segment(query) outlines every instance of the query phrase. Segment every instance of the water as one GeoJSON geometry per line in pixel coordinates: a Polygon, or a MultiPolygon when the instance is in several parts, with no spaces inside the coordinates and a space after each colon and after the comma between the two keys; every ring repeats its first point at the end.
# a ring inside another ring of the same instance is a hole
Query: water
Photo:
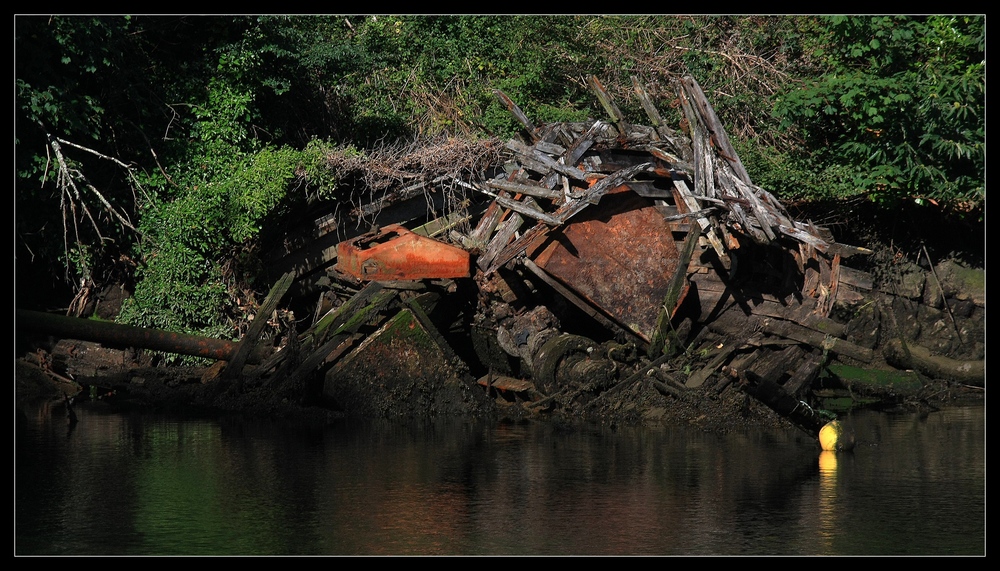
{"type": "Polygon", "coordinates": [[[985,406],[954,408],[922,415],[857,411],[850,419],[858,435],[858,447],[851,453],[821,453],[815,441],[798,431],[755,430],[725,435],[674,427],[568,429],[548,424],[482,425],[459,422],[407,425],[384,422],[353,422],[317,429],[263,421],[182,419],[142,414],[116,414],[90,402],[76,406],[79,423],[69,426],[61,402],[19,408],[16,430],[15,555],[27,555],[751,555],[985,555],[985,406]]]}

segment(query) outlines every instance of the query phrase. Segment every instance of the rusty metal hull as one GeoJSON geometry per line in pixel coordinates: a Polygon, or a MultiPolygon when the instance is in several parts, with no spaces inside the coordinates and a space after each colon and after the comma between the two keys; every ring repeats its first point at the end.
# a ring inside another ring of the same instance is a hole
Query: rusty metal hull
{"type": "Polygon", "coordinates": [[[591,303],[647,341],[652,337],[672,277],[677,270],[679,254],[672,231],[651,200],[624,189],[606,196],[602,201],[600,210],[594,209],[578,217],[570,224],[550,234],[549,240],[536,251],[535,263],[591,303]]]}

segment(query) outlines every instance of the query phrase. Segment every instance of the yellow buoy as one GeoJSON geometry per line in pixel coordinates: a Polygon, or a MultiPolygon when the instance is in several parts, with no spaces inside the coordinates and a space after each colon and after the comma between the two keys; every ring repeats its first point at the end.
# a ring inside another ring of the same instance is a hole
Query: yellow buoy
{"type": "Polygon", "coordinates": [[[819,440],[822,450],[829,451],[851,450],[854,446],[855,440],[853,432],[837,420],[833,420],[822,427],[819,433],[819,440]]]}

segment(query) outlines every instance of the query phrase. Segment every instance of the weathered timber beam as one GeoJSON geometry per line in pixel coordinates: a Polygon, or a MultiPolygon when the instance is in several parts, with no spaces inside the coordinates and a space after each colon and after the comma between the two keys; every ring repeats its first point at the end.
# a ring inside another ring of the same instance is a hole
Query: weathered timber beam
{"type": "Polygon", "coordinates": [[[642,106],[658,135],[660,135],[660,129],[666,127],[659,113],[645,89],[635,75],[631,77],[633,86],[642,106]]]}
{"type": "Polygon", "coordinates": [[[622,137],[628,137],[629,133],[629,126],[626,122],[623,114],[609,94],[606,89],[596,77],[592,75],[588,77],[588,83],[594,93],[607,113],[615,122],[622,137]]]}
{"type": "Polygon", "coordinates": [[[754,215],[759,222],[760,228],[766,236],[766,241],[761,242],[774,241],[776,237],[772,229],[776,222],[783,223],[789,223],[788,219],[778,212],[768,211],[754,192],[754,187],[747,185],[741,180],[734,178],[732,182],[738,191],[740,196],[744,197],[748,202],[754,215]]]}
{"type": "Polygon", "coordinates": [[[558,156],[563,154],[567,151],[565,148],[557,144],[548,142],[543,140],[540,140],[534,144],[534,148],[537,150],[550,155],[558,156]]]}
{"type": "Polygon", "coordinates": [[[562,164],[544,153],[534,148],[523,144],[515,140],[510,140],[506,147],[515,152],[519,155],[527,159],[526,163],[536,162],[542,165],[545,170],[539,170],[539,167],[529,167],[529,163],[523,166],[533,169],[540,174],[546,174],[550,171],[554,171],[579,181],[586,182],[585,173],[574,166],[562,164]]]}
{"type": "Polygon", "coordinates": [[[872,350],[829,335],[825,335],[788,321],[778,321],[771,319],[765,319],[762,324],[762,330],[769,334],[791,339],[844,356],[868,363],[873,360],[874,354],[872,350]]]}
{"type": "MultiPolygon", "coordinates": [[[[704,216],[700,216],[695,219],[703,233],[704,233],[718,256],[725,266],[729,267],[730,261],[726,249],[716,234],[714,228],[708,219],[704,216]]],[[[697,202],[696,198],[687,185],[678,175],[673,178],[673,183],[687,208],[692,212],[696,212],[701,210],[701,206],[697,202]]]]}
{"type": "Polygon", "coordinates": [[[505,190],[517,194],[524,194],[537,197],[558,200],[562,199],[563,195],[562,191],[530,185],[500,180],[490,180],[485,183],[488,187],[500,190],[505,190]]]}
{"type": "Polygon", "coordinates": [[[752,184],[749,175],[731,144],[724,128],[697,81],[692,76],[685,76],[681,82],[693,103],[700,121],[708,131],[712,142],[729,162],[740,179],[747,184],[752,184]]]}
{"type": "Polygon", "coordinates": [[[687,269],[698,241],[699,232],[692,226],[689,230],[681,249],[674,274],[670,279],[657,322],[649,343],[649,357],[670,350],[667,341],[672,329],[672,319],[682,301],[686,295],[690,285],[687,278],[687,269]]]}
{"type": "Polygon", "coordinates": [[[537,141],[536,128],[530,120],[516,104],[505,94],[499,90],[493,90],[494,95],[501,103],[522,125],[527,131],[529,135],[533,140],[537,141]]]}
{"type": "Polygon", "coordinates": [[[752,371],[747,370],[739,373],[742,381],[742,386],[746,392],[812,436],[817,437],[821,428],[826,424],[827,420],[823,418],[807,404],[794,396],[772,380],[761,377],[752,371]]]}
{"type": "Polygon", "coordinates": [[[288,272],[281,277],[264,300],[230,360],[223,374],[223,378],[232,379],[239,376],[250,355],[254,352],[260,336],[267,324],[268,320],[293,282],[295,277],[294,273],[288,272]]]}
{"type": "Polygon", "coordinates": [[[682,154],[686,151],[690,153],[689,145],[687,145],[682,136],[675,132],[668,126],[664,122],[647,91],[636,76],[631,77],[633,86],[642,106],[650,120],[657,135],[668,142],[674,151],[682,154]]]}
{"type": "Polygon", "coordinates": [[[286,360],[285,365],[289,370],[281,371],[273,377],[274,381],[279,379],[282,385],[296,387],[303,379],[312,374],[319,368],[336,360],[350,349],[363,335],[359,333],[342,333],[333,336],[318,348],[312,351],[296,366],[291,366],[296,360],[286,360]]]}
{"type": "Polygon", "coordinates": [[[598,181],[582,193],[578,201],[573,201],[562,206],[556,211],[556,215],[564,222],[585,208],[589,204],[597,205],[606,193],[624,184],[638,173],[645,171],[651,167],[652,163],[647,162],[623,169],[598,181]]]}
{"type": "Polygon", "coordinates": [[[732,343],[727,346],[714,357],[708,365],[690,375],[684,385],[688,388],[697,388],[703,385],[706,380],[727,360],[731,357],[733,352],[741,346],[737,343],[732,343]]]}
{"type": "Polygon", "coordinates": [[[552,226],[557,226],[562,224],[562,220],[525,203],[524,203],[498,195],[495,199],[500,205],[531,218],[544,222],[552,226]]]}
{"type": "Polygon", "coordinates": [[[817,355],[807,354],[803,358],[799,365],[795,368],[790,377],[784,384],[784,389],[795,398],[808,387],[816,377],[825,361],[822,356],[817,355]]]}
{"type": "Polygon", "coordinates": [[[469,212],[465,210],[455,211],[426,223],[420,226],[413,228],[413,233],[428,237],[436,237],[448,231],[465,222],[471,220],[472,216],[469,212]]]}
{"type": "Polygon", "coordinates": [[[689,161],[673,155],[653,145],[643,145],[635,147],[636,149],[648,152],[658,159],[667,164],[671,170],[677,170],[687,174],[690,178],[693,174],[695,169],[693,163],[689,161]]]}
{"type": "Polygon", "coordinates": [[[549,231],[550,227],[543,223],[539,222],[509,244],[508,244],[493,257],[488,266],[484,271],[485,275],[490,275],[499,268],[524,251],[532,243],[543,236],[549,231]]]}
{"type": "Polygon", "coordinates": [[[823,240],[817,237],[803,229],[801,223],[795,223],[795,227],[790,227],[782,224],[777,227],[780,232],[799,241],[807,244],[819,251],[825,253],[829,251],[829,244],[823,240]]]}
{"type": "Polygon", "coordinates": [[[495,201],[492,201],[487,208],[474,229],[468,234],[468,241],[466,245],[468,249],[481,249],[485,247],[497,226],[504,211],[495,201]]]}

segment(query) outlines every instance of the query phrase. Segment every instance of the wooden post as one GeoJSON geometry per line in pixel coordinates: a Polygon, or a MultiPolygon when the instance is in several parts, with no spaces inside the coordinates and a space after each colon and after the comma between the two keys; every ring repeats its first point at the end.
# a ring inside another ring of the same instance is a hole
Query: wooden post
{"type": "MultiPolygon", "coordinates": [[[[293,272],[287,272],[279,279],[259,309],[247,332],[240,341],[234,354],[222,374],[222,379],[234,379],[240,375],[249,355],[253,352],[272,312],[276,309],[278,304],[293,282],[295,276],[293,272]]],[[[295,335],[293,330],[289,335],[295,335]]]]}

